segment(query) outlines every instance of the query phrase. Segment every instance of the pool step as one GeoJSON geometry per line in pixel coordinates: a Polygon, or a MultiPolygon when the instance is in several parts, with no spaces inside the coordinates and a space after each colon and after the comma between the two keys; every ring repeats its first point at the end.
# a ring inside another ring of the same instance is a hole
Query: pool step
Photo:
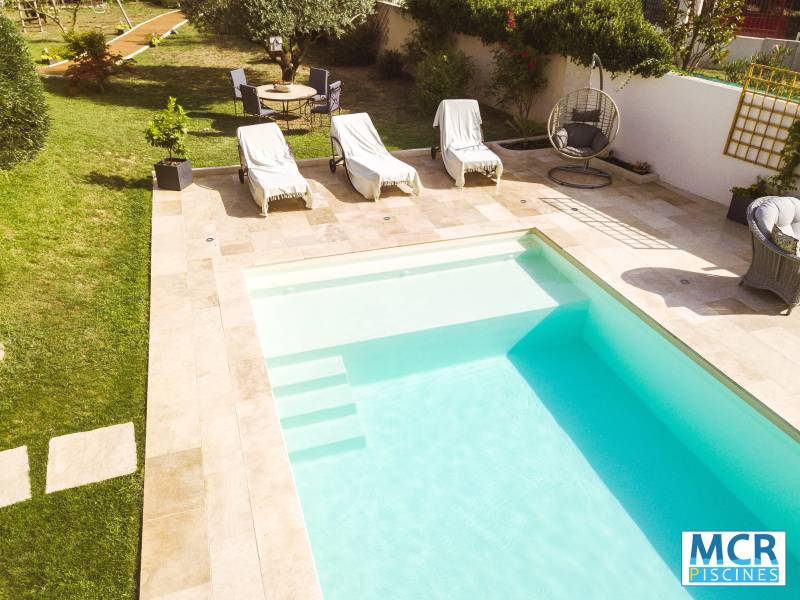
{"type": "Polygon", "coordinates": [[[321,458],[366,447],[366,438],[358,415],[353,415],[327,420],[304,426],[284,429],[284,435],[290,459],[293,463],[321,458]]]}
{"type": "Polygon", "coordinates": [[[347,383],[347,374],[344,362],[340,356],[333,356],[320,359],[309,360],[298,363],[280,366],[268,366],[269,378],[275,395],[280,396],[308,391],[347,383]]]}
{"type": "Polygon", "coordinates": [[[349,384],[337,384],[332,386],[286,395],[276,396],[278,411],[283,428],[299,427],[327,420],[355,414],[356,406],[352,398],[349,384]]]}

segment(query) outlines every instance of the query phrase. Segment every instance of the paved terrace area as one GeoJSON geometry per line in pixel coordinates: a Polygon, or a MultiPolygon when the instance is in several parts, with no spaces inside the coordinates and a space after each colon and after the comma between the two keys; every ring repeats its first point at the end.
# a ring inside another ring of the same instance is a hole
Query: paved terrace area
{"type": "Polygon", "coordinates": [[[614,186],[589,192],[556,187],[547,180],[545,172],[555,158],[549,151],[513,152],[499,150],[507,169],[498,197],[490,180],[474,174],[463,191],[456,189],[439,161],[432,161],[426,151],[398,154],[417,168],[426,188],[419,198],[391,188],[378,204],[362,199],[349,185],[342,169],[331,175],[326,161],[304,161],[300,168],[328,207],[310,211],[294,200],[273,204],[268,218],[260,217],[247,186],[239,184],[235,168],[196,174],[194,184],[182,192],[154,191],[153,208],[151,329],[141,581],[141,598],[257,598],[310,600],[321,597],[306,532],[244,282],[243,270],[254,265],[536,227],[796,429],[800,429],[800,314],[781,316],[782,303],[771,294],[737,286],[750,261],[748,228],[725,219],[726,206],[676,193],[656,184],[636,185],[615,177],[614,186]]]}

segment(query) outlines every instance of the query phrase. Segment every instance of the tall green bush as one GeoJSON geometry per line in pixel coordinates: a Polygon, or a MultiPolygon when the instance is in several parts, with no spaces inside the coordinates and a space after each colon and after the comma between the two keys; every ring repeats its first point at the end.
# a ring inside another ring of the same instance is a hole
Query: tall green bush
{"type": "Polygon", "coordinates": [[[0,46],[3,55],[0,61],[0,170],[7,170],[19,163],[31,159],[44,145],[49,125],[49,120],[43,87],[27,49],[26,45],[16,25],[0,13],[0,46]]]}
{"type": "Polygon", "coordinates": [[[430,53],[416,66],[415,81],[415,95],[417,103],[421,109],[429,112],[435,109],[441,100],[448,98],[470,97],[474,95],[470,90],[470,83],[475,73],[475,68],[472,59],[459,50],[452,50],[445,53],[430,53]]]}
{"type": "Polygon", "coordinates": [[[598,53],[609,70],[616,72],[629,72],[643,76],[660,76],[668,71],[671,63],[671,48],[665,37],[643,17],[640,0],[407,0],[407,6],[417,21],[431,23],[437,23],[454,31],[479,37],[486,42],[507,42],[509,33],[506,26],[509,15],[514,18],[520,37],[525,44],[543,54],[560,54],[588,67],[593,52],[598,53]]]}

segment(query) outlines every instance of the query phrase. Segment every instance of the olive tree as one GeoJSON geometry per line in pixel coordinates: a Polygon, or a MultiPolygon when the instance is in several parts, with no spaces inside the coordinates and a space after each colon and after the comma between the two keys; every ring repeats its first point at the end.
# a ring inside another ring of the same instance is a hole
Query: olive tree
{"type": "Polygon", "coordinates": [[[3,50],[3,57],[0,61],[0,170],[10,169],[18,163],[31,159],[44,145],[49,125],[47,106],[41,81],[36,71],[18,27],[7,18],[0,13],[0,46],[3,50]]]}
{"type": "Polygon", "coordinates": [[[190,22],[202,29],[217,33],[238,35],[259,44],[281,66],[283,80],[293,81],[297,71],[302,64],[312,44],[323,35],[337,38],[349,31],[368,16],[374,8],[375,0],[183,0],[182,7],[190,22]],[[271,51],[269,39],[280,35],[283,45],[276,51],[271,51]]]}
{"type": "Polygon", "coordinates": [[[664,4],[664,32],[674,51],[676,64],[686,70],[693,71],[705,60],[718,63],[727,53],[727,46],[735,39],[737,29],[743,19],[743,11],[747,0],[666,0],[664,4]]]}

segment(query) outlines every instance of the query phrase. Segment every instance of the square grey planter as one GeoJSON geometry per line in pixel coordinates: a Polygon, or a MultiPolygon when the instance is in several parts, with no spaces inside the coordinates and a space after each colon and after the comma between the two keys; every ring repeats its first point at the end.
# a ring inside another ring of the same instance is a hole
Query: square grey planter
{"type": "Polygon", "coordinates": [[[752,202],[757,199],[751,194],[747,192],[737,191],[732,193],[732,197],[727,216],[727,218],[747,226],[747,209],[752,202]]]}
{"type": "Polygon", "coordinates": [[[158,185],[159,189],[167,190],[180,191],[192,183],[192,167],[189,159],[185,158],[183,159],[172,159],[177,164],[167,164],[165,159],[154,165],[158,185]]]}

